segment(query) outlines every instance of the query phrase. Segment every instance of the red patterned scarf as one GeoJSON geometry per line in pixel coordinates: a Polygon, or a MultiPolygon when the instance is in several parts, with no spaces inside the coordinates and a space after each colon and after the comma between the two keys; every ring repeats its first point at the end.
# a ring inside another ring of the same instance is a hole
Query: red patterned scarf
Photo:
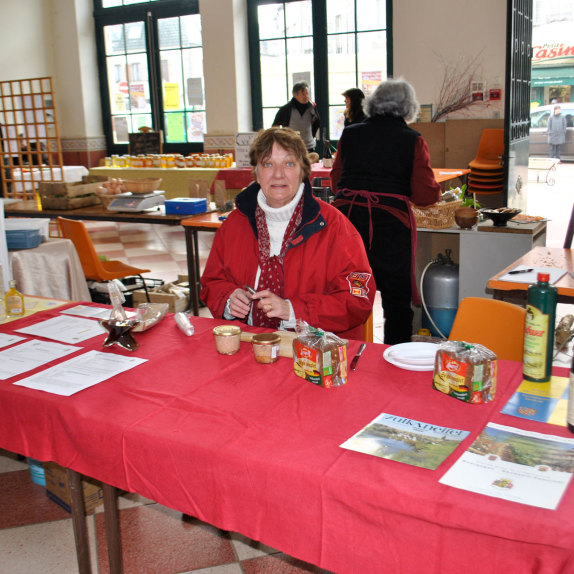
{"type": "MultiPolygon", "coordinates": [[[[270,238],[265,213],[258,204],[255,214],[258,235],[259,257],[259,265],[261,270],[257,290],[267,289],[283,298],[284,290],[284,271],[283,264],[285,255],[290,245],[291,240],[302,219],[303,196],[302,196],[293,213],[285,231],[281,248],[279,255],[270,256],[270,238]]],[[[268,318],[263,310],[258,308],[254,301],[252,313],[253,325],[277,329],[279,328],[281,320],[277,318],[268,318]]]]}

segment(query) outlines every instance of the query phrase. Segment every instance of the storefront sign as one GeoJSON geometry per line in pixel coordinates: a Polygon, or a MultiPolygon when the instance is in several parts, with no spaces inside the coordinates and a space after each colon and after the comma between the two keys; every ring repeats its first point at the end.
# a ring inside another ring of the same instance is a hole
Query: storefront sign
{"type": "Polygon", "coordinates": [[[549,62],[565,64],[570,62],[570,63],[574,64],[574,44],[554,43],[545,43],[533,47],[533,52],[532,63],[545,63],[549,62]]]}

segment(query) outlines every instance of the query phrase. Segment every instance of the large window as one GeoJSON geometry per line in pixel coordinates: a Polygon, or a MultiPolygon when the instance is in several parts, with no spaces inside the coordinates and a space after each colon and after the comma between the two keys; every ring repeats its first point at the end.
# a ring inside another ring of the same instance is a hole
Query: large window
{"type": "Polygon", "coordinates": [[[206,127],[201,24],[197,0],[94,0],[103,112],[108,149],[110,153],[125,151],[129,134],[144,126],[163,131],[165,151],[189,152],[201,150],[206,127]]]}
{"type": "Polygon", "coordinates": [[[278,108],[290,99],[293,84],[302,80],[309,82],[311,97],[317,103],[324,127],[330,139],[338,139],[343,128],[344,99],[341,93],[349,88],[359,87],[367,94],[381,81],[392,75],[391,50],[391,35],[387,25],[391,20],[391,0],[288,0],[277,2],[266,0],[247,0],[249,9],[249,26],[252,79],[252,103],[255,128],[270,127],[278,108]]]}

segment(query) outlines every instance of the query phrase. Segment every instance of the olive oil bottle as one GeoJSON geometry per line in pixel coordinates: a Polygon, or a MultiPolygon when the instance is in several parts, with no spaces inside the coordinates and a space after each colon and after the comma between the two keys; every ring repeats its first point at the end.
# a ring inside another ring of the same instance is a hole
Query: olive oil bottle
{"type": "Polygon", "coordinates": [[[551,380],[554,339],[555,317],[557,301],[557,288],[549,284],[549,273],[538,273],[538,283],[529,286],[527,303],[526,308],[527,312],[526,317],[524,339],[523,374],[525,380],[536,382],[547,382],[551,380]]]}
{"type": "Polygon", "coordinates": [[[570,371],[569,384],[568,394],[567,417],[567,426],[570,432],[574,433],[574,356],[573,358],[570,371]]]}

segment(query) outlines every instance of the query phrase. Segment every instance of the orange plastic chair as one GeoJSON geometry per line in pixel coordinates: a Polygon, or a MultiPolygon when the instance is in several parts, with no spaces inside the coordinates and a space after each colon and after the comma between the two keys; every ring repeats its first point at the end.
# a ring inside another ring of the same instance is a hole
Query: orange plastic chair
{"type": "Polygon", "coordinates": [[[129,276],[137,276],[141,278],[146,295],[146,300],[150,302],[148,290],[142,275],[144,273],[150,272],[150,269],[142,269],[128,265],[118,260],[104,261],[100,260],[95,249],[86,227],[82,221],[71,220],[66,218],[58,217],[57,220],[59,229],[62,236],[72,241],[78,254],[86,280],[91,280],[99,282],[109,281],[115,279],[122,279],[129,276]]]}
{"type": "Polygon", "coordinates": [[[467,297],[460,302],[454,322],[449,335],[449,340],[455,340],[481,344],[495,353],[499,359],[523,362],[524,331],[526,312],[524,308],[507,302],[488,298],[467,297]]]}
{"type": "Polygon", "coordinates": [[[365,323],[363,325],[363,340],[366,342],[373,342],[373,310],[365,323]]]}
{"type": "Polygon", "coordinates": [[[482,132],[476,157],[469,163],[470,169],[489,170],[493,169],[499,171],[501,170],[503,154],[504,154],[504,129],[485,129],[482,132]]]}

